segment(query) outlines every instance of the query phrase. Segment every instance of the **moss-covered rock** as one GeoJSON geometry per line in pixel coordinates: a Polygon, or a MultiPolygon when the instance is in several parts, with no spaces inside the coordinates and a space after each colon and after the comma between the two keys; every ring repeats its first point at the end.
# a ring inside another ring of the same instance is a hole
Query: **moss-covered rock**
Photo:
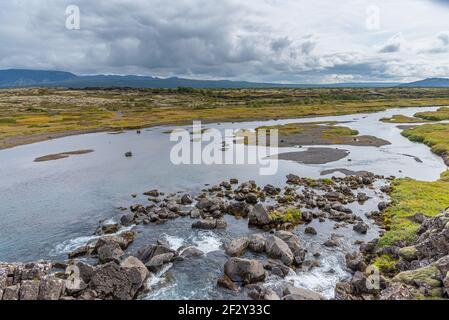
{"type": "Polygon", "coordinates": [[[419,287],[425,287],[430,289],[433,288],[437,288],[442,287],[441,274],[437,267],[433,264],[422,268],[406,271],[400,273],[393,278],[393,281],[400,282],[409,285],[413,285],[419,287]]]}
{"type": "Polygon", "coordinates": [[[399,252],[399,256],[403,259],[410,262],[416,260],[418,257],[418,250],[413,246],[408,246],[410,247],[405,247],[400,249],[399,252]]]}

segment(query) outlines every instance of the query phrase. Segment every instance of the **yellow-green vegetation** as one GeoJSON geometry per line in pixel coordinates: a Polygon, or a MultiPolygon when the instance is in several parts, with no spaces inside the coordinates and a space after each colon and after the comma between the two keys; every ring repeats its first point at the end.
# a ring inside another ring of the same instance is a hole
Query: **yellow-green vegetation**
{"type": "Polygon", "coordinates": [[[420,123],[425,122],[427,121],[419,118],[406,116],[404,115],[393,115],[392,117],[388,118],[381,118],[380,120],[381,122],[390,123],[420,123]]]}
{"type": "Polygon", "coordinates": [[[415,117],[417,117],[428,120],[432,121],[436,121],[449,120],[449,109],[448,107],[444,107],[437,110],[438,111],[420,112],[415,114],[415,117]]]}
{"type": "Polygon", "coordinates": [[[319,135],[320,139],[324,140],[328,140],[336,143],[343,139],[360,134],[357,130],[354,130],[347,127],[335,125],[335,122],[310,122],[308,123],[294,123],[282,125],[266,126],[258,127],[255,131],[266,130],[268,135],[270,130],[277,130],[279,136],[286,136],[300,134],[312,134],[316,131],[319,135]]]}
{"type": "Polygon", "coordinates": [[[296,208],[290,208],[285,211],[281,212],[282,211],[274,211],[270,213],[270,217],[273,222],[278,223],[289,223],[296,224],[300,223],[302,216],[302,214],[300,210],[296,208]]]}
{"type": "Polygon", "coordinates": [[[406,178],[407,179],[398,179],[394,181],[392,185],[393,189],[391,196],[392,204],[384,214],[384,221],[388,230],[381,238],[379,244],[382,246],[392,245],[398,241],[403,241],[410,244],[415,238],[419,225],[411,220],[410,217],[417,213],[421,213],[429,217],[434,216],[442,212],[445,208],[449,207],[449,182],[442,181],[428,182],[418,181],[406,178]]]}
{"type": "Polygon", "coordinates": [[[441,174],[441,176],[440,180],[442,181],[449,182],[449,170],[446,171],[441,174]]]}
{"type": "Polygon", "coordinates": [[[10,89],[0,90],[0,148],[44,140],[50,137],[86,132],[130,129],[163,124],[184,124],[193,120],[214,121],[233,121],[304,117],[309,116],[326,116],[379,111],[394,107],[411,107],[435,105],[449,105],[448,89],[423,89],[400,88],[378,89],[210,89],[126,89],[76,90],[41,88],[29,88],[27,89],[10,89]]]}
{"type": "Polygon", "coordinates": [[[399,260],[400,259],[395,259],[390,256],[390,255],[385,254],[375,258],[372,264],[376,267],[384,274],[388,274],[393,273],[397,270],[396,265],[399,260]]]}
{"type": "Polygon", "coordinates": [[[428,124],[405,130],[401,134],[406,137],[411,141],[423,143],[427,145],[431,148],[433,152],[439,155],[446,155],[449,151],[449,123],[439,124],[428,124]]]}

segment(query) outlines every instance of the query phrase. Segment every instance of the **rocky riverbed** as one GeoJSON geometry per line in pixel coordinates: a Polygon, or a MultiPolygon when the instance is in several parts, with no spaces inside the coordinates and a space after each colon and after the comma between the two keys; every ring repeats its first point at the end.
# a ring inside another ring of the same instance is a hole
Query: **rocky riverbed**
{"type": "MultiPolygon", "coordinates": [[[[136,228],[141,225],[150,228],[180,219],[191,219],[190,228],[205,230],[226,230],[228,218],[245,220],[253,232],[227,241],[224,246],[226,257],[220,265],[215,281],[217,290],[227,290],[232,297],[232,291],[251,299],[327,299],[322,294],[295,285],[287,279],[298,272],[307,273],[320,266],[320,251],[310,252],[307,243],[296,232],[301,226],[306,234],[314,238],[318,232],[313,223],[333,222],[334,232],[330,232],[321,245],[328,248],[339,248],[344,240],[337,230],[345,228],[353,231],[354,235],[368,233],[370,226],[365,219],[354,213],[350,206],[363,204],[371,198],[363,190],[370,190],[381,194],[389,191],[388,183],[392,178],[365,173],[357,176],[314,180],[290,174],[283,189],[271,185],[259,186],[253,181],[239,183],[238,179],[231,179],[205,189],[197,195],[175,193],[165,194],[156,189],[144,192],[148,202],[121,209],[125,212],[115,219],[101,222],[92,240],[70,252],[66,261],[56,263],[46,262],[7,264],[0,264],[0,289],[3,299],[139,299],[151,295],[155,281],[171,266],[193,263],[207,253],[194,246],[181,245],[175,249],[166,239],[161,238],[152,243],[146,243],[133,250],[129,250],[131,244],[138,241],[140,235],[136,228]]],[[[371,212],[366,216],[373,219],[379,216],[379,212],[371,212]]],[[[387,203],[379,203],[379,208],[384,209],[387,203]]]]}

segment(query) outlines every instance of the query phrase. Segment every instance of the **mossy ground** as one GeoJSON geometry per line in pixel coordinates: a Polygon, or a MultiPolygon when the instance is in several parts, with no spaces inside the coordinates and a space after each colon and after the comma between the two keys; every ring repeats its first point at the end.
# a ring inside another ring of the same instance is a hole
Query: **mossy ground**
{"type": "Polygon", "coordinates": [[[287,223],[298,224],[300,223],[302,218],[302,214],[300,210],[295,208],[290,208],[283,212],[278,211],[274,211],[270,213],[271,220],[277,223],[287,223]]]}
{"type": "Polygon", "coordinates": [[[164,124],[184,124],[193,120],[214,121],[233,121],[304,117],[309,116],[326,116],[381,111],[387,108],[438,105],[449,105],[448,89],[412,89],[406,88],[376,89],[376,94],[370,89],[217,89],[212,90],[158,89],[136,89],[76,90],[31,88],[29,89],[12,89],[0,90],[0,148],[4,148],[45,139],[48,135],[59,133],[73,134],[80,132],[131,129],[164,124]],[[35,140],[25,138],[37,136],[35,140]]]}
{"type": "Polygon", "coordinates": [[[436,215],[449,206],[449,183],[444,181],[427,182],[412,180],[414,179],[398,179],[393,182],[393,192],[391,193],[392,205],[388,208],[384,214],[384,221],[389,230],[381,237],[379,245],[383,246],[392,245],[399,241],[403,241],[410,244],[415,238],[419,225],[407,218],[412,216],[416,213],[421,213],[427,216],[431,217],[436,215]]]}
{"type": "Polygon", "coordinates": [[[416,117],[432,121],[436,121],[449,120],[449,109],[448,107],[444,107],[439,109],[437,111],[421,112],[418,113],[414,116],[416,117]]]}

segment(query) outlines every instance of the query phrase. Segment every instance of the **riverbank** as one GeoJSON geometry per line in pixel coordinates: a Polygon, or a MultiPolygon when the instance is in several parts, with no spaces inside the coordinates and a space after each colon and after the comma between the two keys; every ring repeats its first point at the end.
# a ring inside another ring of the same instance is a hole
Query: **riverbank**
{"type": "Polygon", "coordinates": [[[449,105],[446,89],[362,89],[282,89],[186,90],[181,88],[177,90],[150,90],[126,89],[90,90],[45,89],[34,88],[28,89],[0,90],[0,149],[78,134],[136,129],[164,125],[179,125],[188,124],[195,120],[201,120],[205,123],[215,122],[299,118],[304,117],[340,115],[381,111],[389,108],[431,106],[442,106],[449,105]]]}

